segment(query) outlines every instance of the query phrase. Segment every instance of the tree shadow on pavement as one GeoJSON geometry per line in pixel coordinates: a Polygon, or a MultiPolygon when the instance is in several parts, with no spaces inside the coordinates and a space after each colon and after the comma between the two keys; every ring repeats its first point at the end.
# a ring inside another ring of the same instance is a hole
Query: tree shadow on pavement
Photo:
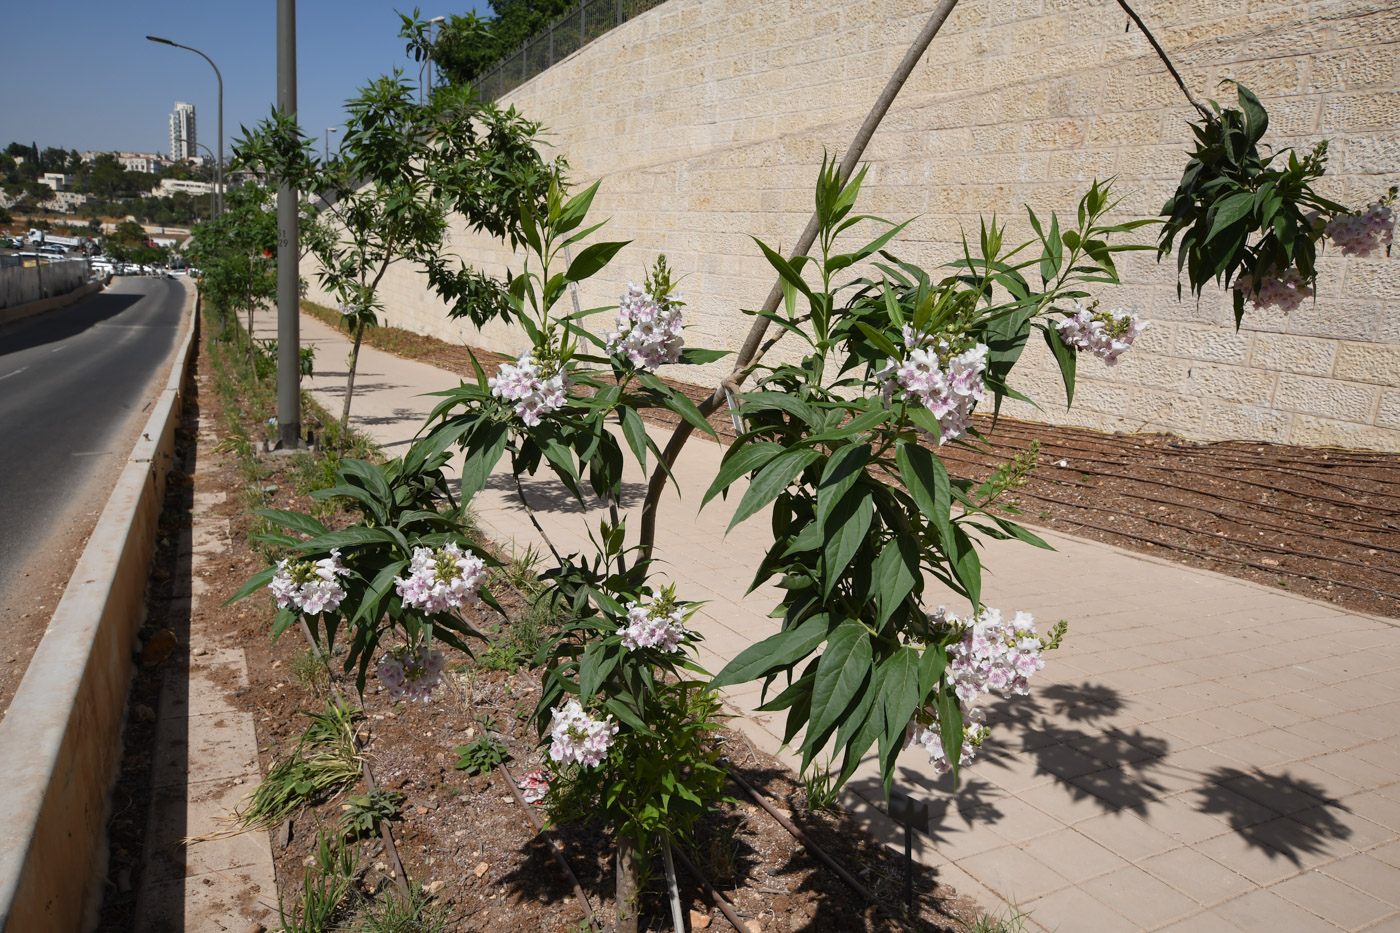
{"type": "MultiPolygon", "coordinates": [[[[586,481],[579,483],[588,499],[583,505],[561,484],[549,473],[546,479],[541,481],[528,477],[521,477],[521,484],[531,508],[538,512],[556,514],[581,514],[587,511],[606,507],[603,501],[592,496],[586,481]]],[[[489,478],[485,487],[505,495],[504,507],[523,513],[524,509],[516,494],[514,477],[506,474],[495,474],[489,478]]],[[[639,482],[623,482],[618,506],[623,509],[634,508],[644,501],[647,484],[639,482]]]]}
{"type": "Polygon", "coordinates": [[[1281,856],[1302,868],[1301,855],[1323,853],[1332,840],[1347,840],[1354,831],[1342,821],[1337,813],[1351,814],[1350,808],[1329,796],[1320,785],[1302,778],[1222,767],[1204,775],[1210,783],[1194,792],[1200,800],[1200,811],[1225,817],[1232,829],[1249,845],[1262,850],[1272,857],[1281,856]]]}

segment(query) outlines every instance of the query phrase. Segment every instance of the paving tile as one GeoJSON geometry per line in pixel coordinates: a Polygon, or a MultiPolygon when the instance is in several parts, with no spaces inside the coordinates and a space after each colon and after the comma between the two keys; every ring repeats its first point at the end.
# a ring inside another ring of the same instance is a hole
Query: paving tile
{"type": "Polygon", "coordinates": [[[1241,928],[1210,912],[1201,912],[1189,916],[1162,928],[1158,933],[1241,933],[1241,928]]]}
{"type": "Polygon", "coordinates": [[[1237,833],[1226,833],[1193,846],[1195,850],[1241,875],[1262,888],[1299,873],[1300,867],[1279,851],[1251,841],[1237,833]]]}
{"type": "Polygon", "coordinates": [[[1286,880],[1269,889],[1287,900],[1346,929],[1358,929],[1382,919],[1394,912],[1394,907],[1367,895],[1317,870],[1313,870],[1286,880]]]}
{"type": "Polygon", "coordinates": [[[1292,933],[1328,933],[1343,928],[1327,921],[1267,890],[1256,890],[1229,901],[1214,908],[1215,914],[1247,931],[1274,931],[1292,933]]]}
{"type": "Polygon", "coordinates": [[[1145,859],[1139,863],[1142,868],[1203,906],[1209,906],[1239,895],[1254,888],[1254,884],[1237,873],[1193,849],[1184,847],[1145,859]]]}
{"type": "Polygon", "coordinates": [[[1179,843],[1168,835],[1156,829],[1143,820],[1126,812],[1119,812],[1098,817],[1076,824],[1076,829],[1116,854],[1131,862],[1178,847],[1179,843]]]}
{"type": "Polygon", "coordinates": [[[1137,933],[1143,928],[1132,920],[1111,909],[1100,901],[1078,888],[1071,887],[1023,904],[1023,909],[1028,910],[1034,921],[1048,930],[1065,931],[1094,931],[1098,933],[1137,933]]]}
{"type": "Polygon", "coordinates": [[[1127,861],[1073,828],[1063,828],[1037,838],[1023,845],[1024,850],[1037,860],[1052,868],[1075,884],[1079,884],[1086,880],[1128,866],[1127,861]]]}
{"type": "Polygon", "coordinates": [[[1172,887],[1159,880],[1139,866],[1127,866],[1111,873],[1094,878],[1081,885],[1082,889],[1138,924],[1138,929],[1151,930],[1194,913],[1199,909],[1197,903],[1172,887]]]}
{"type": "Polygon", "coordinates": [[[1031,856],[1020,847],[1004,845],[998,848],[959,860],[959,866],[982,883],[1012,903],[1024,903],[1045,894],[1068,886],[1067,878],[1031,856]]]}

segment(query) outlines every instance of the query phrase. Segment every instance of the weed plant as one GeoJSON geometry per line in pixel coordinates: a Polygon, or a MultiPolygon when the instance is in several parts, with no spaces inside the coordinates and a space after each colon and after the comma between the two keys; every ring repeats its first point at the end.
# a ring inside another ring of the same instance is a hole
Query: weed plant
{"type": "Polygon", "coordinates": [[[317,827],[317,843],[304,876],[301,891],[289,914],[280,893],[278,907],[281,933],[325,933],[339,928],[338,921],[345,912],[342,908],[354,885],[358,864],[357,851],[338,833],[333,833],[317,827]]]}
{"type": "Polygon", "coordinates": [[[238,813],[238,820],[245,827],[272,828],[314,800],[329,798],[357,781],[360,774],[360,758],[355,749],[353,719],[359,710],[327,702],[325,713],[307,713],[310,723],[290,756],[276,762],[253,794],[247,807],[238,813]]]}

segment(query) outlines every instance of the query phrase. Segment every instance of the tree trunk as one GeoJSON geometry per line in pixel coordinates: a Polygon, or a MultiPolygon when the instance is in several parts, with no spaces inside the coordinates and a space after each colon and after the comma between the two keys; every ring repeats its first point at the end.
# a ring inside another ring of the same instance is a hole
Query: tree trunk
{"type": "Polygon", "coordinates": [[[349,368],[345,398],[340,425],[343,433],[347,428],[354,388],[358,355],[365,326],[364,322],[360,322],[357,327],[349,362],[349,368]]]}
{"type": "Polygon", "coordinates": [[[616,853],[616,864],[617,872],[615,901],[616,917],[613,933],[638,933],[639,879],[639,860],[635,842],[629,835],[623,835],[618,838],[616,853]]]}

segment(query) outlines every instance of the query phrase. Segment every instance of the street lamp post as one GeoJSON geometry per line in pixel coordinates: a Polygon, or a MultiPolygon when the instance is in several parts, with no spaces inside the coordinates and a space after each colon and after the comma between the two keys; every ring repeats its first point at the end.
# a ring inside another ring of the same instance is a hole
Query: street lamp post
{"type": "Polygon", "coordinates": [[[169,39],[147,35],[147,39],[154,42],[164,44],[194,52],[204,58],[214,70],[218,84],[218,155],[216,163],[216,179],[215,184],[218,191],[217,206],[218,215],[222,213],[224,204],[223,173],[223,86],[221,74],[216,64],[204,52],[189,46],[177,43],[169,39]]]}
{"type": "Polygon", "coordinates": [[[433,83],[432,60],[432,52],[433,48],[432,37],[432,25],[445,23],[445,16],[438,16],[429,20],[429,43],[427,53],[427,75],[428,93],[430,99],[433,83]]]}
{"type": "Polygon", "coordinates": [[[327,127],[325,133],[325,141],[323,149],[323,163],[328,163],[328,142],[330,133],[338,133],[338,127],[327,127]]]}
{"type": "MultiPolygon", "coordinates": [[[[214,219],[214,212],[216,192],[216,187],[211,185],[211,197],[210,208],[211,212],[210,219],[214,219]]],[[[205,144],[196,142],[197,147],[209,153],[211,160],[215,159],[214,153],[205,144]]]]}

